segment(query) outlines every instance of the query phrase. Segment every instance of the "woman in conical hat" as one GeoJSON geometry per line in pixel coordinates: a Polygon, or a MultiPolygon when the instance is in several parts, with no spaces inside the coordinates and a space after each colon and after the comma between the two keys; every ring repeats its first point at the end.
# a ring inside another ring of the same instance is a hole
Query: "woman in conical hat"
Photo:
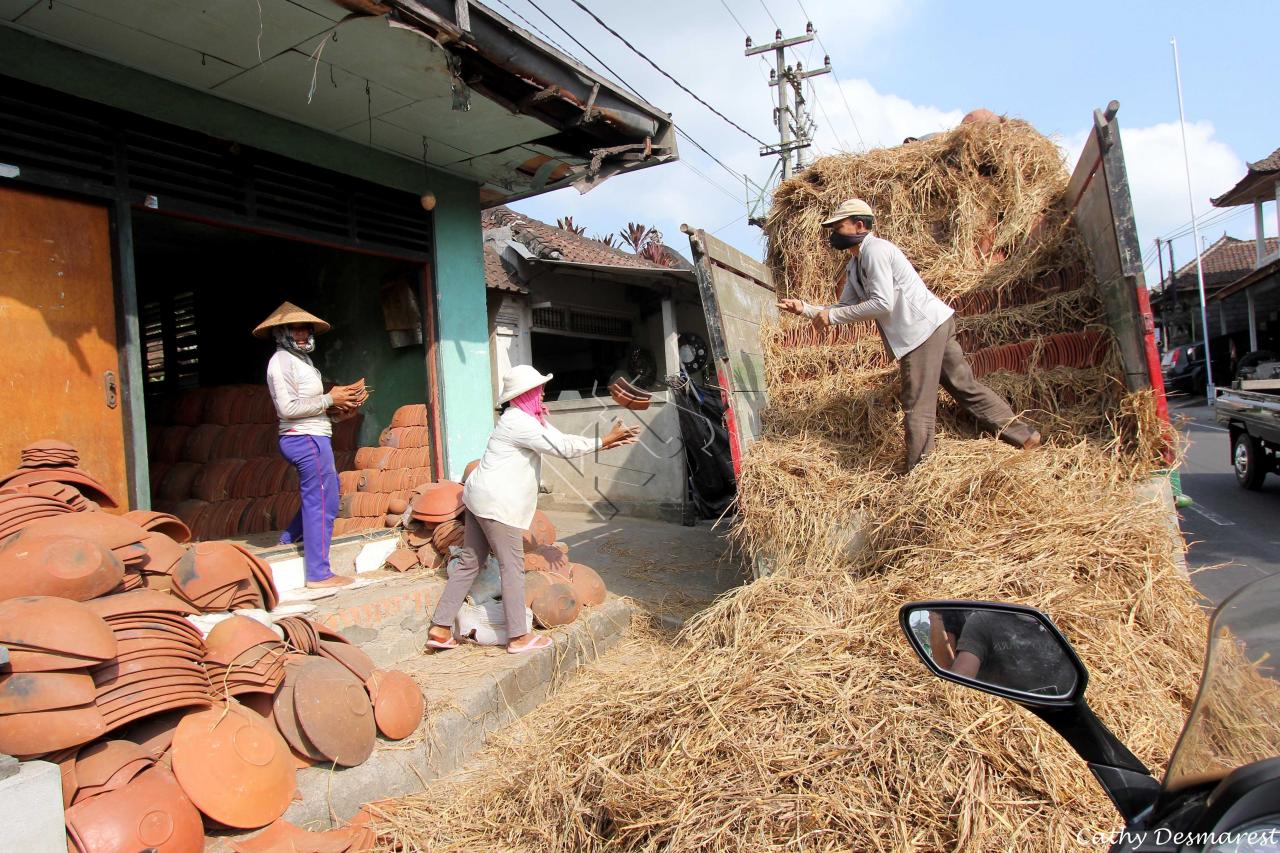
{"type": "Polygon", "coordinates": [[[325,393],[321,375],[309,356],[315,350],[315,336],[330,331],[330,324],[286,301],[252,331],[256,337],[276,340],[276,350],[267,367],[267,382],[279,419],[279,443],[282,453],[298,470],[302,508],[281,536],[281,544],[303,542],[306,585],[311,588],[349,585],[352,579],[331,573],[329,551],[339,500],[339,487],[331,440],[332,426],[329,412],[351,413],[367,399],[362,380],[351,386],[335,386],[325,393]]]}
{"type": "Polygon", "coordinates": [[[479,572],[492,552],[499,564],[505,620],[508,636],[507,651],[514,654],[534,651],[551,645],[550,639],[525,630],[525,607],[523,534],[533,520],[536,507],[541,456],[545,453],[569,458],[635,443],[641,427],[625,427],[619,422],[601,439],[565,434],[549,423],[543,403],[544,386],[553,378],[528,365],[516,365],[503,376],[499,403],[508,405],[489,438],[479,465],[466,477],[463,494],[465,536],[456,570],[451,574],[432,617],[427,646],[440,651],[458,646],[452,627],[461,606],[479,572]]]}

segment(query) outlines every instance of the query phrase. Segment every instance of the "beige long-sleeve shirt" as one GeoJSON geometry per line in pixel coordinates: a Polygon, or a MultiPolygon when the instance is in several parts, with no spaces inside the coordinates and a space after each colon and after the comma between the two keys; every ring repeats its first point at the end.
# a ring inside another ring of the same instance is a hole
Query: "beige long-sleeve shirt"
{"type": "Polygon", "coordinates": [[[476,516],[492,520],[523,530],[529,527],[536,509],[542,454],[555,454],[567,459],[588,454],[601,447],[601,440],[563,433],[549,424],[543,424],[530,414],[511,406],[502,415],[490,436],[479,465],[467,479],[464,489],[464,504],[476,516]]]}
{"type": "Polygon", "coordinates": [[[326,412],[333,404],[330,396],[324,393],[321,374],[308,357],[279,348],[269,361],[267,372],[268,387],[280,420],[279,434],[332,436],[332,423],[326,412]]]}
{"type": "Polygon", "coordinates": [[[804,314],[811,317],[823,310],[829,310],[829,321],[834,326],[867,319],[876,320],[892,357],[899,358],[916,348],[955,312],[930,291],[908,259],[895,244],[871,234],[862,242],[858,256],[850,259],[846,271],[846,283],[839,302],[833,306],[820,307],[806,304],[804,314]]]}

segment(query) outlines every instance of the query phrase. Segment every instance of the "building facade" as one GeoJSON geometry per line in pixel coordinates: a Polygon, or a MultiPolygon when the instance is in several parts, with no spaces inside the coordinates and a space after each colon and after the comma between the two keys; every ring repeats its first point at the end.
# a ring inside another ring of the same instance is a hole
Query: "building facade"
{"type": "Polygon", "coordinates": [[[432,469],[453,478],[482,448],[493,415],[489,329],[480,218],[483,207],[572,185],[586,190],[615,175],[676,158],[670,118],[482,7],[452,0],[391,0],[385,3],[316,0],[261,0],[256,6],[220,0],[186,8],[160,0],[60,0],[56,3],[0,2],[0,247],[0,347],[16,397],[6,414],[0,458],[16,462],[18,448],[37,438],[58,437],[80,447],[84,463],[135,508],[151,506],[156,470],[175,454],[159,444],[161,426],[226,426],[199,392],[261,383],[270,348],[248,334],[281,300],[296,302],[334,325],[319,342],[317,365],[334,382],[364,378],[373,391],[360,428],[361,443],[374,443],[399,405],[426,402],[430,412],[432,469]]]}

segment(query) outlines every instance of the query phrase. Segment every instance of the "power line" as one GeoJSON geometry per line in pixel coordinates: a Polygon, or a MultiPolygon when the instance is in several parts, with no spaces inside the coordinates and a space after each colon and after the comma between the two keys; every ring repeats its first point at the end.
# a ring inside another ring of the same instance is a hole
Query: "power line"
{"type": "Polygon", "coordinates": [[[742,199],[719,183],[695,167],[688,161],[684,159],[677,160],[707,182],[735,201],[740,203],[742,199]]]}
{"type": "Polygon", "coordinates": [[[780,25],[776,19],[763,0],[759,0],[762,7],[776,28],[780,28],[780,25]]]}
{"type": "MultiPolygon", "coordinates": [[[[557,21],[549,15],[533,0],[525,1],[555,26],[588,55],[613,76],[618,82],[635,95],[643,100],[648,101],[641,93],[557,21]]],[[[728,166],[694,138],[673,122],[673,126],[678,134],[692,144],[728,173],[736,180],[742,180],[743,176],[728,166]]]]}
{"type": "Polygon", "coordinates": [[[750,34],[727,4],[726,0],[720,0],[721,4],[743,33],[744,35],[749,37],[750,34]]]}
{"type": "Polygon", "coordinates": [[[534,32],[539,35],[554,47],[566,54],[576,59],[571,52],[558,43],[542,30],[530,21],[518,11],[503,0],[496,1],[509,11],[534,32]]]}
{"type": "Polygon", "coordinates": [[[768,145],[764,141],[722,113],[658,65],[647,55],[636,47],[618,32],[611,27],[579,0],[569,0],[576,6],[588,15],[598,24],[621,42],[634,53],[682,90],[724,121],[760,145],[768,145]]]}
{"type": "MultiPolygon", "coordinates": [[[[831,74],[847,113],[852,123],[860,144],[864,149],[867,147],[840,80],[833,67],[831,74]]],[[[820,32],[815,31],[818,43],[824,52],[829,56],[830,52],[823,43],[820,32]]],[[[796,0],[797,4],[806,18],[811,22],[812,18],[804,7],[802,0],[796,0]]]]}

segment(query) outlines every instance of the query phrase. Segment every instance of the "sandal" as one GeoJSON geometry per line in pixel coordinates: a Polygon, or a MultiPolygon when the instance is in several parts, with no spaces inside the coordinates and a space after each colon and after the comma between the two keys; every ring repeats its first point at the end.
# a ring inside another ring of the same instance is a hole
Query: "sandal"
{"type": "Polygon", "coordinates": [[[429,633],[426,644],[427,648],[437,650],[447,650],[457,648],[459,644],[457,639],[451,631],[447,640],[439,640],[431,638],[429,633]]]}
{"type": "Polygon", "coordinates": [[[522,647],[514,649],[508,644],[506,651],[510,654],[520,654],[539,650],[547,648],[552,645],[552,640],[548,637],[544,635],[540,635],[522,647]]]}

